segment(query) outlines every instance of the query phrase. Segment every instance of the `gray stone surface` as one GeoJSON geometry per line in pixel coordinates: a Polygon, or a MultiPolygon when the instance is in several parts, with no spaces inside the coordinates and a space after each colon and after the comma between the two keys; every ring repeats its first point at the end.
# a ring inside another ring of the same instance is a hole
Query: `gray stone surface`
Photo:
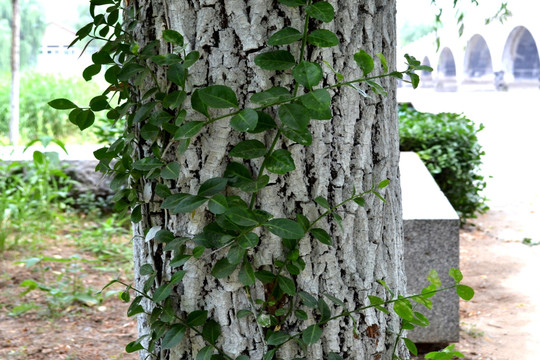
{"type": "Polygon", "coordinates": [[[95,169],[98,163],[98,160],[64,160],[61,162],[68,165],[64,170],[64,172],[78,183],[74,185],[72,189],[74,197],[83,193],[90,192],[92,193],[97,197],[104,199],[114,194],[110,188],[110,183],[111,179],[100,172],[96,172],[95,169]]]}
{"type": "MultiPolygon", "coordinates": [[[[453,280],[448,275],[448,269],[453,268],[459,268],[459,217],[435,182],[431,175],[416,153],[405,152],[401,154],[400,166],[403,201],[405,267],[408,284],[407,290],[409,294],[418,293],[430,283],[425,279],[431,269],[435,269],[438,273],[444,286],[454,284],[453,280]]],[[[445,343],[459,341],[459,299],[455,292],[451,290],[437,294],[433,298],[433,309],[429,310],[420,305],[418,310],[429,318],[431,324],[425,328],[418,328],[408,333],[408,338],[417,343],[445,343]]]]}

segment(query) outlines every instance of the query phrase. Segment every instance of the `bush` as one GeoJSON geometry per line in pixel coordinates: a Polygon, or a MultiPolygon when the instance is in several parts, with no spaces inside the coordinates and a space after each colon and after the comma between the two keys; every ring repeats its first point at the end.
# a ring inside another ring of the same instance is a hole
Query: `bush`
{"type": "Polygon", "coordinates": [[[468,219],[476,217],[476,213],[483,213],[489,209],[486,203],[486,198],[479,193],[486,187],[485,178],[478,173],[482,162],[481,158],[484,154],[477,138],[477,133],[483,129],[483,125],[476,127],[472,121],[460,114],[448,113],[433,114],[419,112],[410,107],[404,105],[399,110],[400,126],[400,151],[414,151],[419,155],[439,186],[461,218],[462,222],[468,219]]]}
{"type": "MultiPolygon", "coordinates": [[[[42,74],[35,72],[24,72],[21,77],[20,98],[20,130],[22,142],[25,143],[33,139],[44,136],[48,136],[59,139],[65,142],[80,142],[83,138],[77,127],[69,122],[67,113],[56,110],[49,106],[48,102],[54,97],[59,98],[68,98],[83,106],[87,104],[97,89],[97,85],[88,83],[81,79],[70,77],[64,77],[52,74],[42,74]]],[[[0,74],[0,137],[5,143],[9,133],[10,105],[10,95],[11,81],[9,73],[0,74]]],[[[94,140],[85,134],[85,142],[94,140]]]]}

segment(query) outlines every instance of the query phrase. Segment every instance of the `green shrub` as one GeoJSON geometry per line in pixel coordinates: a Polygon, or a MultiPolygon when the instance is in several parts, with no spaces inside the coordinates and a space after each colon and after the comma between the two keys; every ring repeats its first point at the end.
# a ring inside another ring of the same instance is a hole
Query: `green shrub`
{"type": "Polygon", "coordinates": [[[477,133],[483,129],[483,125],[477,126],[469,119],[460,114],[448,113],[433,114],[419,112],[405,105],[400,108],[399,114],[400,122],[400,151],[414,151],[419,155],[439,186],[455,209],[463,222],[467,219],[476,217],[475,213],[482,213],[488,210],[485,197],[480,194],[486,185],[484,178],[479,172],[484,153],[477,139],[477,133]]]}
{"type": "MultiPolygon", "coordinates": [[[[44,136],[48,136],[59,139],[65,142],[79,142],[84,139],[77,127],[69,122],[67,113],[56,110],[48,105],[51,97],[69,98],[82,106],[87,105],[98,86],[86,82],[81,78],[67,77],[51,74],[42,74],[30,71],[22,73],[20,92],[20,130],[22,142],[25,143],[33,139],[44,136]]],[[[0,138],[6,143],[9,132],[10,105],[10,92],[11,82],[9,73],[0,74],[0,138]]],[[[85,133],[85,142],[94,140],[85,133]]]]}

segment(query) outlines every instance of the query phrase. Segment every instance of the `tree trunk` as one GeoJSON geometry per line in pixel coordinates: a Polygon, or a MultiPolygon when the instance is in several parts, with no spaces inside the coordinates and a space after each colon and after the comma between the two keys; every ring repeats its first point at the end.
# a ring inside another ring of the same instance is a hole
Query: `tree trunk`
{"type": "MultiPolygon", "coordinates": [[[[364,208],[352,202],[341,209],[343,231],[333,220],[321,225],[332,235],[334,247],[323,245],[308,236],[301,240],[300,255],[306,263],[306,269],[296,279],[297,288],[318,297],[328,293],[342,300],[350,310],[369,304],[368,295],[391,298],[376,280],[383,280],[400,295],[406,290],[403,267],[401,201],[398,167],[399,148],[395,80],[387,79],[381,83],[388,92],[387,97],[371,94],[372,98],[365,98],[352,88],[344,87],[333,90],[333,118],[329,121],[311,121],[313,145],[306,147],[284,139],[275,147],[287,149],[293,154],[296,170],[284,176],[271,176],[270,184],[257,199],[258,206],[278,217],[294,218],[299,211],[312,220],[320,215],[320,207],[312,200],[319,195],[325,197],[334,205],[351,196],[354,187],[358,192],[367,190],[385,179],[390,179],[390,185],[381,191],[387,202],[368,195],[364,208]]],[[[201,59],[190,70],[189,86],[193,88],[222,83],[234,89],[241,103],[250,108],[249,95],[268,88],[291,83],[290,71],[274,73],[256,68],[253,61],[256,55],[268,49],[266,41],[271,34],[285,26],[303,29],[303,19],[298,8],[290,8],[269,0],[202,0],[188,1],[139,0],[130,2],[142,16],[136,33],[141,46],[160,37],[163,29],[172,29],[184,34],[190,50],[201,50],[201,59]]],[[[253,360],[262,359],[264,349],[260,331],[252,318],[236,319],[237,310],[251,307],[242,285],[232,276],[228,279],[216,279],[210,275],[211,266],[227,252],[217,252],[183,266],[187,273],[182,283],[176,290],[178,311],[209,310],[210,316],[222,325],[222,335],[218,343],[233,358],[243,353],[253,360]]],[[[361,48],[373,55],[383,52],[391,69],[395,68],[395,0],[330,0],[336,11],[336,20],[323,26],[337,33],[341,42],[339,46],[307,51],[308,60],[321,63],[326,60],[347,79],[358,79],[362,75],[352,55],[361,48]]],[[[398,317],[370,309],[356,315],[358,334],[353,334],[353,322],[348,318],[339,318],[324,325],[321,341],[309,347],[307,356],[291,342],[280,350],[279,357],[286,359],[304,356],[308,359],[326,359],[330,352],[340,353],[345,359],[390,359],[399,323],[398,317]]],[[[171,158],[182,165],[181,175],[176,183],[167,183],[177,192],[196,193],[201,183],[210,178],[222,175],[228,162],[227,150],[244,138],[229,127],[227,119],[205,128],[181,158],[171,158]]],[[[134,226],[136,285],[140,288],[146,277],[137,273],[141,265],[150,263],[159,271],[162,281],[171,277],[170,255],[152,240],[144,241],[149,228],[166,228],[178,236],[193,236],[201,231],[210,218],[204,207],[189,215],[171,215],[160,209],[160,202],[151,200],[143,209],[143,220],[134,226]]],[[[252,257],[257,268],[268,267],[283,254],[280,238],[266,234],[252,257]]],[[[161,359],[194,359],[199,349],[205,346],[200,336],[188,332],[179,347],[161,353],[161,359]]],[[[149,332],[148,319],[143,315],[139,319],[140,336],[149,332]]],[[[252,298],[264,298],[264,287],[257,285],[252,287],[252,298]]],[[[324,83],[328,85],[335,83],[334,74],[326,66],[324,83]]],[[[273,139],[249,134],[245,137],[268,143],[273,139]]],[[[301,331],[310,321],[286,325],[301,331]]],[[[149,146],[140,138],[140,152],[149,154],[149,146]]],[[[260,164],[254,161],[249,163],[254,174],[260,164]]],[[[290,51],[297,55],[300,49],[292,46],[290,51]]],[[[198,114],[189,114],[193,120],[198,114]]]]}
{"type": "Polygon", "coordinates": [[[19,0],[12,0],[12,32],[11,55],[11,69],[12,79],[10,101],[10,114],[9,135],[10,143],[13,145],[17,145],[20,139],[19,130],[19,99],[20,77],[19,69],[20,67],[20,11],[19,0]]]}

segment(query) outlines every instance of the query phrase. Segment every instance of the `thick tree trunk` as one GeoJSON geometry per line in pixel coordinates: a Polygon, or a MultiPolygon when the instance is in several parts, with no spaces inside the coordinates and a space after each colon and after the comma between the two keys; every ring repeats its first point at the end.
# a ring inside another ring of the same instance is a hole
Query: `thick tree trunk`
{"type": "Polygon", "coordinates": [[[11,73],[12,77],[10,101],[10,115],[9,134],[10,144],[17,145],[20,137],[19,132],[19,99],[20,77],[19,69],[20,65],[20,11],[19,0],[12,0],[12,31],[11,54],[11,73]]]}
{"type": "MultiPolygon", "coordinates": [[[[302,212],[313,221],[321,210],[312,200],[319,195],[336,204],[351,196],[354,186],[359,193],[384,179],[390,179],[390,185],[382,191],[386,202],[369,195],[364,208],[350,202],[340,213],[343,218],[343,231],[332,221],[323,225],[333,237],[334,247],[328,247],[306,236],[301,242],[300,253],[306,263],[306,269],[296,279],[297,287],[314,295],[328,293],[344,301],[350,310],[369,304],[367,295],[390,297],[376,281],[382,279],[399,294],[405,291],[402,244],[401,199],[398,169],[399,149],[394,80],[385,80],[381,83],[388,91],[386,98],[371,93],[372,98],[364,98],[352,88],[340,88],[333,92],[333,118],[329,121],[311,121],[313,144],[307,147],[287,141],[280,142],[277,148],[287,148],[293,155],[297,170],[282,177],[271,176],[270,184],[257,199],[260,207],[278,217],[294,218],[297,212],[302,212]]],[[[252,93],[291,82],[289,72],[278,74],[255,68],[253,58],[267,47],[266,41],[271,34],[285,26],[303,28],[303,21],[298,10],[279,5],[276,1],[260,0],[189,0],[138,0],[131,3],[143,17],[137,30],[141,45],[160,37],[162,30],[169,28],[184,34],[191,50],[200,50],[203,58],[190,69],[189,87],[196,88],[203,85],[224,84],[234,88],[241,104],[250,105],[247,100],[252,93]]],[[[233,357],[243,354],[254,360],[262,358],[261,334],[252,318],[237,320],[236,311],[251,307],[242,286],[234,276],[224,282],[209,275],[212,265],[226,254],[218,252],[200,260],[186,263],[183,286],[177,288],[178,310],[189,312],[204,307],[222,327],[221,347],[233,357]]],[[[341,41],[338,47],[310,50],[307,54],[310,61],[327,61],[348,80],[362,76],[352,55],[361,48],[371,54],[384,53],[391,69],[395,67],[395,0],[330,0],[336,10],[336,19],[325,27],[337,33],[341,41]]],[[[325,359],[330,352],[340,353],[346,359],[390,359],[395,335],[399,328],[398,319],[375,310],[368,310],[357,315],[359,337],[354,335],[352,320],[343,318],[327,323],[320,342],[309,347],[308,359],[325,359]]],[[[208,126],[180,159],[182,171],[177,182],[167,184],[182,192],[195,193],[202,181],[222,175],[229,160],[226,155],[228,149],[242,139],[225,121],[208,126]]],[[[203,207],[188,216],[167,214],[159,208],[160,201],[149,201],[143,212],[143,221],[134,226],[135,265],[153,264],[164,280],[170,277],[169,259],[153,241],[144,241],[145,231],[153,227],[167,228],[179,236],[192,236],[201,231],[210,217],[203,207]]],[[[253,257],[257,267],[268,266],[282,254],[281,240],[266,234],[253,257]]],[[[161,354],[163,359],[192,359],[205,344],[199,336],[188,333],[178,348],[161,354]]],[[[293,343],[283,347],[279,357],[289,359],[303,356],[293,343]]],[[[139,317],[140,335],[148,333],[149,327],[146,317],[139,317]]],[[[254,298],[264,298],[264,289],[257,284],[251,293],[254,298]]],[[[335,82],[333,72],[325,68],[327,86],[335,82]]],[[[246,135],[268,143],[271,139],[256,135],[246,135]]],[[[145,278],[136,272],[136,282],[140,287],[145,278]]],[[[150,152],[141,138],[141,152],[150,152]]],[[[259,163],[253,162],[251,166],[254,172],[258,170],[259,163]]],[[[298,47],[291,51],[298,55],[298,47]]]]}

